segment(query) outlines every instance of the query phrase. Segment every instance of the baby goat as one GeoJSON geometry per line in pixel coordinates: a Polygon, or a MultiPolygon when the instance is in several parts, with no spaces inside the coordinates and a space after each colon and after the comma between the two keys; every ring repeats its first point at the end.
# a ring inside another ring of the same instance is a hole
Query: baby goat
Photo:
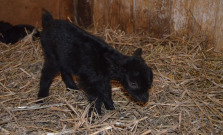
{"type": "MultiPolygon", "coordinates": [[[[13,44],[17,42],[21,39],[25,37],[28,34],[32,33],[33,30],[36,29],[34,26],[25,24],[15,25],[14,26],[9,23],[1,21],[0,22],[0,34],[1,32],[0,38],[0,42],[2,42],[8,44],[13,44]]],[[[36,30],[33,36],[34,39],[40,36],[39,31],[36,30]]]]}
{"type": "Polygon", "coordinates": [[[152,70],[145,63],[141,56],[142,52],[142,49],[137,49],[132,56],[127,56],[122,54],[110,46],[101,39],[86,32],[69,22],[62,20],[55,20],[49,12],[44,10],[43,12],[42,21],[43,30],[41,34],[41,43],[45,56],[45,60],[40,81],[40,89],[38,94],[38,98],[43,98],[49,96],[49,88],[55,75],[59,72],[61,72],[62,78],[67,87],[73,89],[78,89],[72,77],[72,75],[78,76],[79,87],[83,89],[86,93],[90,102],[95,101],[95,107],[98,114],[101,114],[101,106],[103,102],[106,109],[111,110],[115,109],[113,104],[110,81],[112,79],[120,81],[123,86],[130,95],[136,100],[144,103],[148,101],[149,94],[148,91],[152,85],[153,77],[152,70]]]}

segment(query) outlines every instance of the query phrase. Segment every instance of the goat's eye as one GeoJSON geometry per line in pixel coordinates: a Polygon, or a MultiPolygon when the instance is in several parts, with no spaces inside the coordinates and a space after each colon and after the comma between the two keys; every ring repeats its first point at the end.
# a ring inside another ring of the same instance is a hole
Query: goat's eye
{"type": "Polygon", "coordinates": [[[137,82],[129,82],[130,87],[133,88],[138,88],[138,86],[137,82]]]}
{"type": "Polygon", "coordinates": [[[136,83],[132,82],[131,85],[132,86],[136,86],[136,83]]]}

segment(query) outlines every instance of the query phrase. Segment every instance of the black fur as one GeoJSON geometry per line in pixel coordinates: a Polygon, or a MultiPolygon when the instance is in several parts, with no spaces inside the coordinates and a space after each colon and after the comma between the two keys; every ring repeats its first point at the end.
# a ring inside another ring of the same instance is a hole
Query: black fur
{"type": "Polygon", "coordinates": [[[149,96],[148,91],[152,85],[153,77],[152,71],[145,63],[141,56],[142,52],[142,49],[137,49],[132,56],[123,55],[100,39],[82,30],[73,24],[62,20],[54,20],[49,12],[45,11],[44,10],[42,19],[43,29],[41,36],[41,42],[43,50],[44,50],[45,58],[44,66],[42,70],[42,74],[40,82],[40,90],[38,94],[39,99],[49,96],[49,88],[55,75],[59,72],[61,72],[62,78],[68,88],[79,89],[72,78],[72,75],[78,76],[79,85],[87,94],[90,102],[95,101],[95,106],[98,113],[101,114],[101,106],[103,102],[106,109],[114,109],[111,93],[111,89],[110,80],[113,79],[120,81],[123,86],[130,95],[136,100],[144,103],[148,101],[149,96]]]}
{"type": "MultiPolygon", "coordinates": [[[[0,30],[1,36],[0,41],[7,44],[13,44],[17,42],[21,39],[25,37],[27,35],[26,31],[26,29],[29,35],[35,28],[34,26],[28,25],[24,24],[26,25],[20,24],[22,25],[16,25],[14,26],[8,23],[4,22],[0,22],[0,30]]],[[[40,35],[38,31],[34,34],[34,37],[39,37],[40,35]]]]}
{"type": "Polygon", "coordinates": [[[7,22],[0,21],[0,42],[6,43],[5,42],[4,38],[7,31],[8,30],[13,27],[10,23],[5,23],[7,22]]]}

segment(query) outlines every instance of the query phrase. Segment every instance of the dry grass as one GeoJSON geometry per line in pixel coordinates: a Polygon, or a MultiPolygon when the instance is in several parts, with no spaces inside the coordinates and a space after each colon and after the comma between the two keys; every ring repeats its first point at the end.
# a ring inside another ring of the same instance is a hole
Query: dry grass
{"type": "Polygon", "coordinates": [[[29,37],[25,41],[9,46],[4,44],[0,44],[0,134],[47,134],[52,133],[53,135],[68,134],[113,134],[117,135],[122,134],[140,134],[144,135],[149,134],[153,135],[166,134],[223,134],[223,54],[215,52],[210,46],[208,42],[199,37],[179,38],[172,36],[161,39],[152,38],[147,35],[140,35],[128,36],[124,33],[117,30],[105,29],[102,33],[94,33],[104,39],[111,45],[125,54],[130,54],[138,47],[142,47],[144,52],[143,56],[145,60],[153,69],[155,77],[153,87],[150,93],[150,98],[148,103],[142,107],[131,101],[122,91],[116,82],[113,86],[113,97],[115,104],[116,110],[112,111],[107,111],[103,108],[104,115],[87,118],[87,111],[90,106],[85,95],[82,91],[73,90],[67,91],[60,77],[56,77],[51,87],[50,96],[43,105],[39,105],[35,104],[39,85],[39,81],[43,60],[41,46],[39,41],[30,41],[29,37]]]}

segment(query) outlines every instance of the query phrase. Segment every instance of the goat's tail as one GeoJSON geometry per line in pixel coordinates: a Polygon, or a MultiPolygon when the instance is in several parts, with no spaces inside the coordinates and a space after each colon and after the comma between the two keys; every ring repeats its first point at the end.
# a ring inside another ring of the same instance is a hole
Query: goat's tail
{"type": "Polygon", "coordinates": [[[42,9],[42,27],[44,28],[48,27],[53,20],[53,19],[52,15],[47,11],[48,10],[42,9]]]}

